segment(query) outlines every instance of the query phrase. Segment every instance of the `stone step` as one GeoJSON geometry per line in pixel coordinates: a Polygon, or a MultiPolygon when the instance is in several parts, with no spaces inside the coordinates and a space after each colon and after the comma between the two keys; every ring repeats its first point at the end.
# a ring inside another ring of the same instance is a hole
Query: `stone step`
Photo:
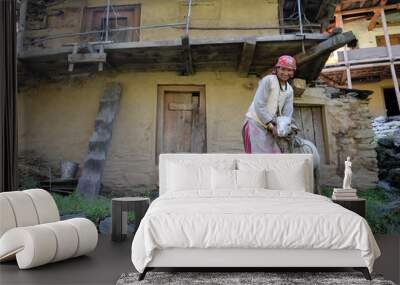
{"type": "Polygon", "coordinates": [[[113,121],[103,117],[97,117],[95,121],[95,129],[108,129],[112,127],[112,125],[113,121]]]}
{"type": "Polygon", "coordinates": [[[89,142],[108,142],[110,141],[112,136],[111,131],[103,129],[96,129],[93,133],[91,137],[90,138],[89,142]]]}
{"type": "Polygon", "coordinates": [[[100,152],[106,148],[109,141],[107,140],[99,140],[95,141],[90,141],[89,144],[89,152],[100,152]]]}
{"type": "Polygon", "coordinates": [[[87,175],[85,176],[80,178],[78,186],[78,191],[83,193],[89,196],[93,196],[97,194],[101,187],[101,176],[93,176],[87,175]],[[84,189],[84,191],[80,190],[83,189],[84,189]]]}
{"type": "Polygon", "coordinates": [[[106,159],[106,155],[105,151],[100,151],[102,152],[90,152],[87,156],[85,160],[85,161],[90,160],[98,160],[105,161],[106,159]]]}
{"type": "Polygon", "coordinates": [[[104,94],[100,100],[101,102],[104,101],[117,101],[119,102],[122,92],[121,87],[119,84],[115,84],[115,83],[107,86],[104,92],[104,94]]]}
{"type": "Polygon", "coordinates": [[[118,110],[119,105],[113,102],[105,101],[107,102],[101,102],[100,105],[100,110],[98,114],[98,116],[102,116],[107,115],[105,116],[110,116],[109,112],[114,112],[118,110]]]}

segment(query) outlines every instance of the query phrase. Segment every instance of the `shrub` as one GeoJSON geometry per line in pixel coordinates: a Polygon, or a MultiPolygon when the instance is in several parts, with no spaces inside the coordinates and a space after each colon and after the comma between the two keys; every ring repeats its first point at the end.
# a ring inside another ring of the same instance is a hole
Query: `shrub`
{"type": "MultiPolygon", "coordinates": [[[[371,188],[364,191],[358,191],[358,197],[366,199],[366,219],[372,229],[373,233],[378,234],[400,234],[400,209],[393,208],[389,207],[391,201],[386,194],[384,189],[378,188],[371,188]]],[[[322,193],[324,196],[331,197],[334,188],[326,187],[322,189],[322,193]]]]}
{"type": "MultiPolygon", "coordinates": [[[[53,194],[54,199],[60,211],[60,215],[73,214],[83,213],[86,217],[92,221],[97,225],[99,225],[100,221],[107,217],[111,216],[111,199],[102,196],[98,196],[93,198],[89,198],[78,192],[74,192],[74,193],[68,196],[64,196],[57,194],[53,194]]],[[[134,216],[131,212],[128,215],[128,221],[131,222],[134,220],[134,216]]]]}

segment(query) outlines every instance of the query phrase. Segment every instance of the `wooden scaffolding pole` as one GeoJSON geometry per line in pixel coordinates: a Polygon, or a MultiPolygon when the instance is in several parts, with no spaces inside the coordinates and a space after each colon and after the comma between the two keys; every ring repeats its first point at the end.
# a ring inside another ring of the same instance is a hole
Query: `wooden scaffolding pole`
{"type": "MultiPolygon", "coordinates": [[[[352,85],[351,72],[350,65],[348,60],[347,45],[345,45],[344,48],[344,58],[346,69],[347,85],[349,89],[352,89],[352,85]]],[[[336,27],[340,27],[343,31],[343,20],[342,16],[341,11],[337,12],[336,11],[335,17],[336,23],[336,27]]]]}
{"type": "Polygon", "coordinates": [[[390,40],[387,27],[387,23],[384,8],[381,8],[381,12],[382,24],[384,32],[384,34],[388,55],[390,62],[390,66],[392,78],[397,99],[397,102],[400,109],[400,96],[399,85],[398,81],[394,64],[394,60],[392,52],[390,40]]]}
{"type": "Polygon", "coordinates": [[[109,20],[110,12],[111,0],[107,0],[107,4],[106,17],[106,21],[105,30],[106,28],[105,35],[105,41],[107,42],[109,39],[109,20]]]}
{"type": "Polygon", "coordinates": [[[185,32],[186,36],[188,36],[190,25],[191,12],[192,6],[192,0],[188,0],[188,13],[186,19],[186,23],[185,32]]]}

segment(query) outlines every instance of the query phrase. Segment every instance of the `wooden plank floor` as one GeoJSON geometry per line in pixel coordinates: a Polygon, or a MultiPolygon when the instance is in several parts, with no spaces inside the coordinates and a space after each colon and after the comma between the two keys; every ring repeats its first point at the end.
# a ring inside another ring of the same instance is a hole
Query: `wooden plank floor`
{"type": "MultiPolygon", "coordinates": [[[[28,270],[19,270],[15,262],[9,262],[0,265],[0,285],[28,284],[111,284],[115,284],[121,274],[125,272],[133,272],[134,268],[131,262],[130,256],[131,238],[123,242],[119,243],[111,242],[109,236],[100,235],[97,249],[88,256],[80,257],[28,270]]],[[[376,238],[383,255],[376,261],[375,268],[375,272],[384,275],[386,279],[392,280],[396,283],[400,283],[400,236],[382,236],[378,235],[376,238]]]]}

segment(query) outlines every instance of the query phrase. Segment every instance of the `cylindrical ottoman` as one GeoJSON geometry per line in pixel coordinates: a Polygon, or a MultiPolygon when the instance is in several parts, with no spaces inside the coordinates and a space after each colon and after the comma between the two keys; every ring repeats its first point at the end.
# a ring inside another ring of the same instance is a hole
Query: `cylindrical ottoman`
{"type": "Polygon", "coordinates": [[[68,220],[30,226],[13,228],[6,232],[0,239],[0,261],[7,260],[15,256],[20,269],[26,269],[36,267],[41,265],[66,259],[86,254],[94,250],[97,244],[98,239],[98,235],[96,227],[90,220],[82,218],[76,218],[68,220]]]}

